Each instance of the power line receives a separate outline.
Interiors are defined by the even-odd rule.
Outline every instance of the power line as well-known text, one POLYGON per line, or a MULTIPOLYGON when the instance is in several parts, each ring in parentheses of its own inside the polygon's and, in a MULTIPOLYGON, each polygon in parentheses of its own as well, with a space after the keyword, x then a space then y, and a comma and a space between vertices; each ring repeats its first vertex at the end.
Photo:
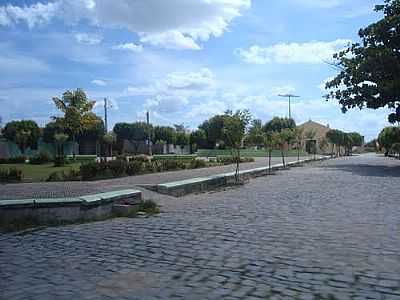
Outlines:
POLYGON ((281 94, 277 96, 281 97, 288 98, 289 108, 289 117, 291 120, 291 99, 294 98, 299 98, 301 97, 296 95, 290 94, 285 94, 281 95, 281 94))

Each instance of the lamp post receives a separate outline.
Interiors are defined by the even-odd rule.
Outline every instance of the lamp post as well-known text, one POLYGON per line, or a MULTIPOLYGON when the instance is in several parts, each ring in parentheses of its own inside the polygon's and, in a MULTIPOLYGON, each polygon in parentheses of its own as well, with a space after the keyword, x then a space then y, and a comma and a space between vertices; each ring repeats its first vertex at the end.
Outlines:
POLYGON ((289 108, 289 117, 291 120, 291 99, 293 98, 297 98, 301 97, 296 95, 290 94, 285 94, 283 95, 277 95, 280 97, 288 98, 289 108))

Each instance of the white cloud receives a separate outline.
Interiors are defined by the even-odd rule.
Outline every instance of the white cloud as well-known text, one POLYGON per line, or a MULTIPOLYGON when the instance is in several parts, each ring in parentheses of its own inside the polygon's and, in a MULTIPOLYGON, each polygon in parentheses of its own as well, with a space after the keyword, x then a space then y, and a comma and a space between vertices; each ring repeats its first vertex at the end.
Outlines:
POLYGON ((59 0, 45 4, 39 3, 24 7, 9 5, 0 7, 0 25, 8 25, 22 21, 27 23, 29 27, 49 22, 56 17, 68 23, 76 23, 82 20, 88 20, 91 24, 103 27, 124 28, 139 34, 143 40, 152 45, 175 49, 199 49, 198 41, 207 41, 210 37, 219 37, 227 30, 230 23, 245 9, 251 8, 251 0, 177 0, 169 1, 159 0, 133 1, 119 0, 59 0))
POLYGON ((91 83, 97 86, 102 86, 102 87, 107 85, 107 82, 104 80, 98 79, 94 79, 96 80, 92 80, 91 83))
POLYGON ((154 46, 161 47, 168 49, 179 50, 200 50, 201 48, 195 41, 193 38, 178 31, 172 30, 173 31, 168 31, 160 33, 150 34, 142 34, 140 41, 144 43, 147 43, 154 46))
POLYGON ((112 47, 113 50, 124 50, 133 51, 131 52, 139 53, 143 51, 143 47, 142 45, 138 45, 133 43, 123 43, 125 44, 120 44, 112 47))
POLYGON ((55 17, 61 6, 61 2, 50 2, 46 4, 38 3, 28 6, 14 6, 10 4, 0 7, 0 25, 10 25, 14 23, 24 22, 31 28, 38 25, 47 23, 55 17))
POLYGON ((10 55, 6 56, 0 56, 0 67, 1 73, 9 74, 12 73, 17 73, 21 74, 28 73, 40 73, 47 72, 51 69, 46 63, 38 59, 31 57, 16 55, 10 55))
POLYGON ((312 7, 327 8, 331 8, 339 6, 343 4, 344 0, 291 0, 294 2, 300 5, 304 5, 312 7))
POLYGON ((84 44, 93 45, 95 45, 101 43, 103 38, 102 37, 102 36, 95 34, 82 33, 78 33, 74 35, 77 42, 84 44))
POLYGON ((319 64, 332 59, 333 54, 345 48, 352 41, 343 39, 339 39, 331 42, 314 41, 305 43, 282 43, 267 47, 262 47, 255 45, 247 49, 236 49, 235 52, 244 62, 254 64, 266 64, 270 63, 289 64, 297 64, 301 63, 306 64, 319 64))

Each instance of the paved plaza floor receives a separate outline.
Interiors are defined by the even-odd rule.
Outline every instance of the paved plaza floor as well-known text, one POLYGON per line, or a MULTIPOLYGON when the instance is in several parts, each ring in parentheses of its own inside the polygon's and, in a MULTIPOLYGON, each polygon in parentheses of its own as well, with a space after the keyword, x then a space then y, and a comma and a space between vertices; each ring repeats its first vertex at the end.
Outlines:
POLYGON ((400 299, 400 161, 371 154, 309 164, 303 167, 280 172, 276 175, 254 179, 244 186, 223 191, 174 198, 145 191, 145 197, 155 199, 161 206, 162 213, 158 217, 130 219, 124 218, 86 224, 47 228, 22 234, 0 234, 0 299, 67 299, 312 299, 400 299))
MULTIPOLYGON (((8 184, 0 184, 0 200, 9 199, 32 198, 45 198, 68 197, 82 196, 82 195, 112 191, 114 190, 129 189, 137 185, 150 184, 157 184, 187 179, 198 177, 202 177, 235 171, 236 166, 232 164, 230 165, 207 168, 175 171, 142 175, 98 181, 86 182, 52 182, 30 183, 8 184)), ((268 166, 268 158, 256 158, 254 163, 244 163, 240 165, 240 170, 246 170, 255 168, 268 166)), ((281 163, 281 158, 277 157, 273 157, 271 163, 272 165, 281 163)), ((297 161, 297 157, 288 157, 285 161, 290 162, 297 161)), ((302 159, 312 158, 312 156, 299 158, 302 159)))

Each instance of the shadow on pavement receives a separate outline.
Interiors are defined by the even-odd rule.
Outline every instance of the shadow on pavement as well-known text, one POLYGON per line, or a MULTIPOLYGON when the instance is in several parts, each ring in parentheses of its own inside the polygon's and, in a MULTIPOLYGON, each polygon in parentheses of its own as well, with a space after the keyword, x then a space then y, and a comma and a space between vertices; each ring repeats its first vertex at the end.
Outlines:
POLYGON ((360 176, 383 177, 400 177, 400 166, 386 166, 382 165, 356 164, 339 164, 332 166, 326 166, 327 169, 335 169, 343 171, 352 173, 360 176))

